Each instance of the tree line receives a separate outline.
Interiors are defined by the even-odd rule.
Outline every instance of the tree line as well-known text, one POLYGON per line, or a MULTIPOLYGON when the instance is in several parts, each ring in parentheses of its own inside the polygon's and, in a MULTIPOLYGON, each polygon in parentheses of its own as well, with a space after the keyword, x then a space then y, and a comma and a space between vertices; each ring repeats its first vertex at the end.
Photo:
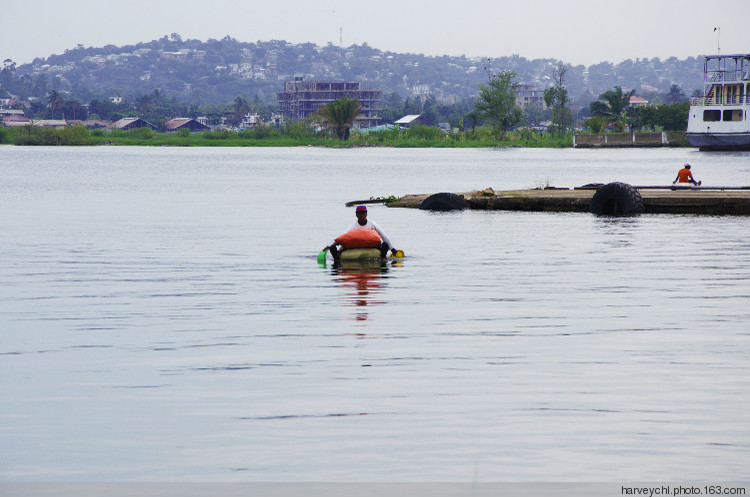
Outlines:
MULTIPOLYGON (((600 133, 609 128, 616 132, 622 132, 627 128, 631 130, 649 130, 682 131, 686 130, 689 107, 686 97, 678 85, 673 85, 666 99, 672 104, 647 107, 633 107, 630 100, 636 91, 625 92, 618 86, 599 95, 598 99, 589 105, 588 112, 592 116, 584 121, 590 132, 600 133)), ((517 74, 509 69, 497 72, 486 66, 488 82, 478 84, 479 94, 473 102, 473 108, 462 115, 456 114, 460 122, 469 121, 472 133, 478 123, 491 129, 494 140, 501 142, 509 131, 526 124, 524 112, 516 105, 516 91, 519 85, 515 80, 517 74)), ((566 84, 567 66, 562 62, 552 70, 553 85, 544 92, 544 100, 547 107, 546 115, 550 119, 546 130, 553 137, 561 137, 574 129, 575 123, 566 84)), ((362 108, 356 100, 343 98, 321 107, 319 113, 312 118, 320 125, 334 134, 340 140, 348 140, 355 120, 362 108)), ((407 99, 400 114, 415 114, 425 112, 417 106, 411 107, 407 99)), ((436 113, 437 104, 428 97, 425 107, 436 113)), ((459 129, 464 130, 464 126, 460 124, 459 129)))

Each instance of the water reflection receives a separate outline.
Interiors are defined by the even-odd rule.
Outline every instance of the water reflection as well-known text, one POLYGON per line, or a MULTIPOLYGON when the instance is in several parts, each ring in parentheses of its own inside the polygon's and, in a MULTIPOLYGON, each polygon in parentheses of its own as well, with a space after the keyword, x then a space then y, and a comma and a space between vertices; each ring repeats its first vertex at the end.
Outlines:
POLYGON ((334 263, 331 269, 331 273, 334 279, 345 291, 344 299, 347 305, 355 307, 354 317, 355 321, 365 321, 369 319, 369 307, 384 303, 377 298, 382 291, 389 268, 387 261, 369 260, 359 261, 341 261, 334 263))
POLYGON ((615 216, 601 216, 596 218, 595 222, 597 227, 601 227, 606 236, 605 240, 613 247, 626 247, 631 246, 633 237, 640 224, 640 218, 637 216, 619 217, 615 216))

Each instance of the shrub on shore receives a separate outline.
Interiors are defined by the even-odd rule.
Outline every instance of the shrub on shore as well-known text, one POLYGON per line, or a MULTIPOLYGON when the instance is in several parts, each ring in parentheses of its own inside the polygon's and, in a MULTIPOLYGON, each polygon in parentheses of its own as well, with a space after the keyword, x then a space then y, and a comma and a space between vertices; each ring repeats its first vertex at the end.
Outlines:
POLYGON ((80 125, 78 126, 70 126, 59 129, 30 126, 25 126, 14 129, 14 136, 12 143, 16 145, 73 145, 77 146, 93 144, 90 134, 86 128, 80 125))

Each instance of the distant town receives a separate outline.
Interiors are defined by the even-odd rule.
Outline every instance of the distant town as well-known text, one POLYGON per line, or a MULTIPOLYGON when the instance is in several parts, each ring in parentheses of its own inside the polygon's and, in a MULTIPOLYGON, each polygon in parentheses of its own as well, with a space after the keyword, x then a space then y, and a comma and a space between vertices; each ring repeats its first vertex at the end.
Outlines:
MULTIPOLYGON (((355 127, 403 126, 417 123, 449 129, 465 125, 481 84, 498 71, 515 72, 515 103, 523 112, 523 124, 540 130, 552 119, 543 94, 553 83, 553 69, 562 62, 551 59, 529 60, 518 55, 496 58, 439 57, 383 52, 366 44, 341 47, 333 45, 293 44, 282 41, 247 43, 228 37, 221 40, 184 40, 175 33, 158 40, 129 46, 79 47, 22 66, 7 58, 0 72, 0 118, 5 127, 30 125, 56 127, 78 124, 91 128, 127 129, 144 126, 160 131, 224 129, 243 130, 263 124, 277 127, 309 117, 321 105, 344 95, 359 100, 363 108, 355 127)), ((630 93, 629 101, 632 108, 679 103, 701 86, 702 57, 684 59, 632 59, 615 64, 606 61, 589 67, 568 65, 565 82, 574 123, 587 118, 589 105, 603 93, 617 86, 630 93)))

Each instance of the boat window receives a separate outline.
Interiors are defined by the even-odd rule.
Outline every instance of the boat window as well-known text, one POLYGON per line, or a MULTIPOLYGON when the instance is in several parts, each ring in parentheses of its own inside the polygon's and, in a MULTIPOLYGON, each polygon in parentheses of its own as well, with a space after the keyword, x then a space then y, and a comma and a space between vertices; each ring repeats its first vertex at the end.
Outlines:
POLYGON ((733 85, 728 85, 726 88, 726 103, 733 104, 739 103, 737 101, 737 86, 733 85))
POLYGON ((706 121, 710 122, 719 121, 721 120, 721 111, 719 110, 704 110, 703 120, 706 121))
POLYGON ((723 120, 726 121, 741 121, 742 119, 742 110, 738 109, 737 110, 733 109, 729 110, 724 110, 723 120))

